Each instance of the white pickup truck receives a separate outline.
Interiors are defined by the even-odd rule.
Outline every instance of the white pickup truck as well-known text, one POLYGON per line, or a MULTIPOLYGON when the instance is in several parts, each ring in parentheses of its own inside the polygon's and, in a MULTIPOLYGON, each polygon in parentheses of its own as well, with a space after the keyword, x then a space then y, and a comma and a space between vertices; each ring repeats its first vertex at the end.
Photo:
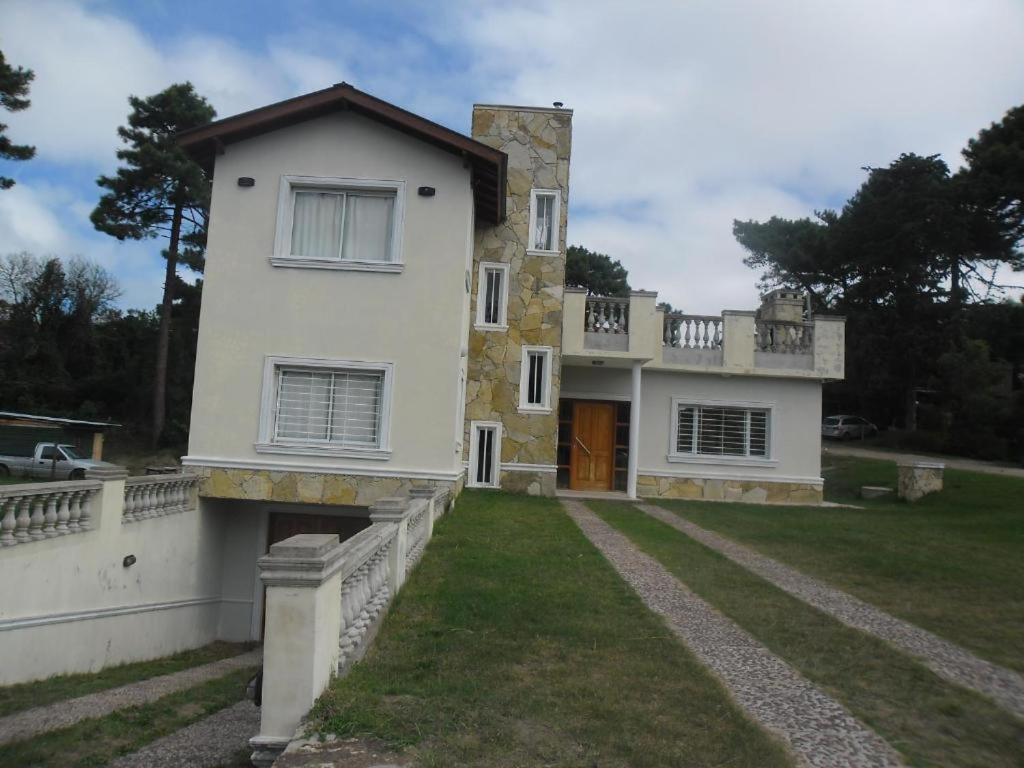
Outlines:
POLYGON ((0 455, 0 476, 14 475, 42 479, 66 480, 83 479, 87 469, 105 466, 113 466, 106 462, 97 461, 80 456, 72 445, 42 442, 36 445, 32 456, 20 456, 0 455))

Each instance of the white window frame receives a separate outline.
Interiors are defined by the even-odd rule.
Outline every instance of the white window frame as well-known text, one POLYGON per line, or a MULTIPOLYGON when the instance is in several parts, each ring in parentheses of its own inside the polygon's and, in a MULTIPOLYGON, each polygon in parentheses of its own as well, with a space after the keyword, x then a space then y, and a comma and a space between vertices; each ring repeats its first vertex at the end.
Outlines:
POLYGON ((475 326, 479 329, 492 331, 507 330, 507 310, 509 290, 509 264, 494 262, 481 262, 478 271, 477 307, 475 326), (499 299, 499 321, 495 323, 485 322, 484 317, 485 304, 484 297, 486 282, 486 274, 488 270, 496 270, 501 272, 502 289, 499 299))
POLYGON ((404 270, 402 235, 404 228, 405 192, 406 183, 402 180, 391 180, 290 175, 283 175, 280 180, 274 251, 269 260, 274 267, 286 267, 400 273, 404 270), (370 191, 393 193, 395 198, 392 221, 390 261, 364 261, 316 258, 291 256, 291 247, 295 192, 308 189, 370 191))
POLYGON ((501 443, 503 428, 501 422, 485 421, 470 421, 470 441, 469 464, 467 471, 467 486, 479 488, 500 488, 501 453, 501 443), (494 428, 494 442, 492 456, 492 470, 491 474, 493 482, 489 484, 476 482, 477 453, 479 448, 479 428, 494 428))
POLYGON ((542 413, 550 413, 552 409, 551 404, 551 387, 553 348, 549 346, 533 346, 523 345, 520 364, 520 387, 519 410, 523 412, 542 413), (527 403, 529 370, 528 357, 530 353, 542 354, 545 358, 545 364, 543 382, 543 404, 538 404, 527 403))
POLYGON ((380 460, 388 460, 391 455, 391 413, 394 385, 394 363, 283 356, 266 356, 264 363, 258 440, 254 446, 256 452, 295 455, 322 456, 339 456, 380 460), (279 440, 275 438, 275 426, 278 380, 277 371, 282 368, 314 368, 330 370, 359 370, 383 373, 379 435, 379 446, 365 448, 335 445, 313 441, 279 440))
POLYGON ((696 399, 685 397, 672 397, 671 402, 669 440, 667 460, 674 463, 719 464, 742 466, 777 466, 774 422, 776 402, 696 399), (690 453, 681 453, 677 451, 678 426, 678 415, 680 407, 720 407, 742 409, 753 409, 767 411, 766 428, 766 449, 767 453, 766 457, 751 456, 717 455, 690 453))
POLYGON ((560 221, 561 191, 557 189, 531 189, 529 225, 527 248, 528 254, 547 255, 557 254, 561 252, 560 243, 560 221), (537 199, 541 195, 553 195, 554 203, 552 208, 553 222, 554 227, 552 241, 554 248, 550 249, 540 249, 534 247, 534 236, 538 206, 537 199))

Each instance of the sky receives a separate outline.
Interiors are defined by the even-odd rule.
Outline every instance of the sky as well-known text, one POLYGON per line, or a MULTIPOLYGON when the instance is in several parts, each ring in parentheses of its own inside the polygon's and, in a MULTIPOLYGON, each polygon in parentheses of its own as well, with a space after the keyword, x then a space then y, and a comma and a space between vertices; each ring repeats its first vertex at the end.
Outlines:
POLYGON ((129 95, 152 95, 173 82, 190 80, 223 117, 343 81, 462 132, 468 132, 473 102, 547 105, 560 100, 575 111, 568 241, 621 259, 635 288, 652 290, 681 310, 698 314, 757 307, 757 273, 742 264, 744 253, 731 234, 733 220, 811 216, 815 210, 840 207, 865 178, 864 166, 885 166, 903 152, 940 155, 954 168, 968 139, 1024 100, 1024 0, 601 0, 381 2, 377 0, 196 1, 0 0, 0 47, 9 62, 35 70, 28 111, 0 115, 13 141, 37 145, 37 158, 25 163, 0 163, 0 174, 16 177, 17 186, 0 194, 0 252, 89 256, 110 269, 122 284, 122 308, 153 308, 162 291, 161 241, 120 242, 93 229, 87 217, 99 198, 96 176, 116 170, 117 127, 126 121, 129 95))

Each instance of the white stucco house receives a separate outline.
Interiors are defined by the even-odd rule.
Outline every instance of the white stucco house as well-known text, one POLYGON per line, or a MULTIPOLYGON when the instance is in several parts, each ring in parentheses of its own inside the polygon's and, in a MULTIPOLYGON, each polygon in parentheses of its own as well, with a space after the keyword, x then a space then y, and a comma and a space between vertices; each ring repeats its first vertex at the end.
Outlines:
POLYGON ((783 290, 767 295, 759 308, 709 317, 662 312, 655 292, 637 291, 623 298, 594 297, 564 286, 572 110, 476 104, 470 138, 342 84, 187 131, 179 143, 213 173, 213 193, 189 448, 183 462, 201 474, 200 510, 220 527, 224 550, 218 635, 230 638, 259 637, 262 595, 254 564, 271 543, 300 532, 352 533, 365 526, 367 505, 419 485, 500 488, 527 493, 610 492, 639 496, 815 503, 821 500, 820 435, 822 381, 843 377, 843 319, 807 316, 802 296, 783 290))

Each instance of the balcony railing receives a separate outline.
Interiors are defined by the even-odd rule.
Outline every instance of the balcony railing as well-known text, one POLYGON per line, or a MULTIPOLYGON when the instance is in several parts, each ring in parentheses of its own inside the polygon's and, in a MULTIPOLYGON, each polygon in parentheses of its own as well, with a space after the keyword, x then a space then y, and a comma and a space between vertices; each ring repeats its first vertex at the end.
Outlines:
POLYGON ((592 333, 628 334, 629 325, 629 299, 593 296, 586 299, 585 325, 585 332, 592 333))
POLYGON ((785 354, 813 354, 813 336, 814 324, 776 321, 765 321, 757 320, 755 324, 755 342, 757 351, 785 354))
POLYGON ((92 507, 94 499, 102 487, 102 482, 94 480, 81 480, 13 485, 0 489, 0 546, 11 546, 88 531, 91 527, 92 507))
POLYGON ((664 346, 682 349, 721 349, 723 338, 723 322, 721 317, 693 315, 686 315, 678 313, 669 313, 664 316, 663 331, 663 342, 664 346))

